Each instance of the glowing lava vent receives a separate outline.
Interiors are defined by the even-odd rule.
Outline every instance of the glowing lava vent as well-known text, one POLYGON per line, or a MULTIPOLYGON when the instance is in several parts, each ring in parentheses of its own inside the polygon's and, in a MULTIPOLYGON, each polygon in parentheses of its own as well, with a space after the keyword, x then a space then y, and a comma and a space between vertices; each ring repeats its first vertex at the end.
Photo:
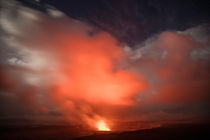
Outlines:
POLYGON ((98 121, 96 124, 96 128, 97 126, 98 131, 111 131, 111 130, 106 123, 102 120, 98 121))

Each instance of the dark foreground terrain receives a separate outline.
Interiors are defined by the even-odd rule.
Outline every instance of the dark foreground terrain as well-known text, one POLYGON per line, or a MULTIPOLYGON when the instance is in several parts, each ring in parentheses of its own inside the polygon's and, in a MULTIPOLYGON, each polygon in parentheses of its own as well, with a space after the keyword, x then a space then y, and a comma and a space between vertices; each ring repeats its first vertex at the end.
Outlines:
POLYGON ((0 128, 0 140, 193 140, 191 139, 200 140, 206 140, 210 139, 210 125, 208 124, 200 124, 198 125, 187 125, 165 126, 158 128, 149 129, 133 131, 121 132, 95 132, 82 128, 84 127, 60 126, 23 126, 11 126, 5 126, 0 128))
POLYGON ((104 134, 96 134, 89 136, 82 137, 73 139, 74 140, 195 140, 206 140, 210 139, 210 125, 179 125, 175 126, 172 126, 157 128, 150 129, 146 130, 142 130, 127 132, 116 133, 104 134))
POLYGON ((0 129, 0 140, 68 140, 72 138, 90 135, 94 133, 90 130, 85 129, 81 127, 70 126, 60 125, 62 126, 52 125, 47 126, 39 125, 32 125, 28 126, 1 126, 0 129))

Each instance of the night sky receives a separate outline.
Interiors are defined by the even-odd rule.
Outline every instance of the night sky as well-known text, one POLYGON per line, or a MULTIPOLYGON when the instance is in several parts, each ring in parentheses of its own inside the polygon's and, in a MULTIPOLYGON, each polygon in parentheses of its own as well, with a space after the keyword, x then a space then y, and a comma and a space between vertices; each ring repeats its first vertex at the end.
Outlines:
POLYGON ((57 124, 63 123, 86 126, 94 130, 121 130, 121 122, 140 122, 133 128, 139 129, 156 127, 165 124, 209 122, 210 111, 210 15, 209 1, 192 0, 67 0, 0 0, 0 124, 6 120, 31 120, 18 123, 32 123, 36 122, 57 124))
POLYGON ((46 4, 49 4, 71 17, 93 25, 98 27, 98 28, 109 32, 123 42, 133 45, 140 43, 152 35, 163 31, 170 30, 177 30, 182 31, 194 26, 201 25, 199 24, 209 23, 210 18, 209 13, 209 4, 208 0, 171 0, 121 0, 120 2, 117 0, 61 0, 63 1, 55 0, 42 0, 39 5, 33 4, 27 0, 22 3, 35 8, 36 8, 46 13, 46 4))

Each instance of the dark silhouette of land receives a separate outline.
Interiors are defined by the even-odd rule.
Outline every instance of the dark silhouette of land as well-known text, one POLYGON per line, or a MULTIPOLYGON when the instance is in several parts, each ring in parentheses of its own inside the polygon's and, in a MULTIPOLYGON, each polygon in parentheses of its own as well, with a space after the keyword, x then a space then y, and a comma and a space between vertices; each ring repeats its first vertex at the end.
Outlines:
POLYGON ((0 129, 0 140, 193 140, 191 139, 200 140, 206 140, 210 139, 210 125, 209 123, 207 124, 191 124, 169 125, 156 128, 141 130, 121 132, 94 132, 83 127, 75 126, 20 126, 1 126, 0 129))
POLYGON ((133 131, 127 132, 103 134, 96 134, 89 136, 82 137, 73 139, 71 140, 193 140, 205 140, 210 139, 210 130, 209 132, 210 125, 208 124, 201 124, 199 125, 180 125, 168 126, 157 128, 150 129, 144 130, 133 131))

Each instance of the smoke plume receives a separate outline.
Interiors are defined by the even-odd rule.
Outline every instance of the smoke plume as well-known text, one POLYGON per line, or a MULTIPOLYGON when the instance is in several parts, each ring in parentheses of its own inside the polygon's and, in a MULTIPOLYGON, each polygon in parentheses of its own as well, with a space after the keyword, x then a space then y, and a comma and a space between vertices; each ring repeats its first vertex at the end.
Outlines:
POLYGON ((208 25, 203 25, 191 28, 185 31, 166 31, 152 36, 141 44, 131 47, 121 43, 108 33, 86 23, 76 20, 70 18, 61 12, 51 7, 45 13, 25 7, 15 1, 9 2, 1 2, 2 6, 0 14, 0 34, 1 54, 0 85, 1 117, 36 115, 34 116, 62 116, 71 123, 84 124, 94 127, 94 123, 99 120, 116 121, 143 121, 160 123, 187 119, 196 120, 201 120, 208 117, 209 99, 209 95, 210 89, 208 84, 210 78, 209 67, 209 46, 210 42, 208 25))

